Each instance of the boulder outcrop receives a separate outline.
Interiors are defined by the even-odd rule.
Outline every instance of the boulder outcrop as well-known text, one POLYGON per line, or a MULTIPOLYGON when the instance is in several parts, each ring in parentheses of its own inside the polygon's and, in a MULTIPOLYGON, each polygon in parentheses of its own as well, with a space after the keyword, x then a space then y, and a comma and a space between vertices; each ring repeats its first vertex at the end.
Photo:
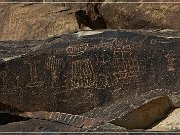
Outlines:
POLYGON ((180 30, 180 15, 179 17, 180 11, 180 3, 170 3, 171 2, 180 2, 177 0, 173 0, 175 1, 169 0, 158 0, 154 1, 144 0, 138 0, 134 1, 130 0, 107 0, 107 2, 115 2, 113 3, 104 3, 100 6, 99 11, 106 23, 108 28, 111 29, 176 29, 180 30), (140 2, 138 3, 115 3, 117 2, 140 2), (160 2, 158 3, 151 3, 153 2, 160 2), (150 3, 144 3, 146 2, 152 2, 150 3), (169 3, 165 3, 165 2, 169 2, 169 3))
POLYGON ((170 37, 169 32, 165 37, 157 36, 158 33, 146 31, 139 32, 135 31, 89 31, 85 32, 80 32, 73 34, 68 34, 46 40, 13 42, 13 41, 0 42, 1 55, 0 84, 1 88, 0 101, 2 103, 22 111, 56 111, 74 114, 80 114, 84 113, 83 115, 91 118, 96 117, 102 118, 107 122, 111 121, 130 112, 143 105, 155 99, 173 94, 179 94, 179 60, 179 38, 174 38, 170 37))
POLYGON ((1 31, 0 36, 0 132, 99 132, 123 132, 122 134, 132 134, 124 132, 132 131, 134 132, 165 131, 175 132, 180 130, 180 74, 179 70, 180 44, 180 4, 178 0, 154 0, 156 1, 142 0, 79 0, 79 3, 69 3, 78 1, 74 0, 4 0, 0 2, 17 2, 15 3, 0 3, 0 27, 1 31), (98 30, 108 28, 117 30, 98 30))
POLYGON ((78 30, 79 29, 78 24, 76 20, 75 13, 67 7, 60 6, 56 6, 52 4, 32 4, 28 5, 24 4, 16 4, 12 5, 8 5, 8 8, 5 8, 0 15, 2 19, 0 25, 1 32, 0 35, 0 39, 1 41, 10 40, 28 40, 45 39, 56 35, 60 35, 65 33, 74 32, 78 30))
MULTIPOLYGON (((54 4, 52 0, 48 1, 43 1, 43 4, 39 3, 24 3, 10 4, 4 3, 0 4, 0 27, 1 31, 0 36, 0 40, 3 41, 14 40, 12 41, 27 40, 41 40, 46 39, 50 37, 59 35, 67 33, 72 33, 77 31, 80 29, 103 29, 107 28, 104 20, 99 13, 98 8, 98 4, 86 3, 77 3, 73 4, 68 2, 67 0, 63 1, 59 1, 62 3, 55 3, 54 4)), ((85 2, 87 1, 82 1, 85 2)))

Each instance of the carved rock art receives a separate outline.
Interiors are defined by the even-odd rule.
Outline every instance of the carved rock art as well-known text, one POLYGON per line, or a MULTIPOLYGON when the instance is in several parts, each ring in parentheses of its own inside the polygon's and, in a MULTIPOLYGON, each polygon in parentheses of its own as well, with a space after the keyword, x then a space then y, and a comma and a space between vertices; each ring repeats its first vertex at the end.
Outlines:
POLYGON ((178 37, 167 37, 171 35, 162 36, 158 36, 158 33, 147 31, 109 31, 107 30, 91 34, 79 35, 78 33, 74 34, 68 34, 39 41, 3 41, 0 42, 0 91, 0 102, 5 105, 14 107, 18 110, 26 112, 44 111, 68 113, 72 115, 67 115, 68 118, 80 114, 82 118, 92 119, 97 118, 104 122, 109 122, 122 117, 145 104, 161 97, 180 94, 180 74, 179 70, 180 40, 178 37))
POLYGON ((82 128, 86 129, 92 127, 94 127, 101 124, 102 122, 103 124, 102 120, 95 118, 97 119, 93 118, 89 118, 84 116, 78 115, 74 115, 65 113, 55 112, 47 112, 42 111, 38 112, 26 112, 19 115, 24 117, 31 118, 43 119, 51 121, 58 122, 68 125, 73 126, 78 128, 82 128))

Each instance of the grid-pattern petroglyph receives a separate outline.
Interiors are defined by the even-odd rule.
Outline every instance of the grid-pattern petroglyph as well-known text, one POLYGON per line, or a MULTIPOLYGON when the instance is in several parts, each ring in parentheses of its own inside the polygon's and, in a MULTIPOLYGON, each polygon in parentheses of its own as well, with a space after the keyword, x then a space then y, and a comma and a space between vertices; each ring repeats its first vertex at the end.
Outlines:
POLYGON ((71 67, 71 84, 72 88, 90 88, 94 86, 95 79, 95 75, 92 64, 90 59, 83 59, 85 60, 81 60, 73 61, 71 67))

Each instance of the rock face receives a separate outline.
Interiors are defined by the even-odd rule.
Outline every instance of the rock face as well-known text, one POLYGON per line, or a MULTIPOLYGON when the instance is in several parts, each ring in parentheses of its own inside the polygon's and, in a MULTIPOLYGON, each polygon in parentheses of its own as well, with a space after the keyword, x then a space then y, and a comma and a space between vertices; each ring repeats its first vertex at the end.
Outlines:
POLYGON ((68 132, 80 131, 80 128, 72 127, 68 125, 65 125, 61 123, 48 121, 44 120, 34 119, 30 119, 30 120, 18 122, 14 122, 9 124, 0 126, 0 132, 65 132, 70 131, 68 132))
MULTIPOLYGON (((61 35, 61 34, 74 32, 80 29, 94 29, 92 30, 101 29, 151 29, 149 28, 158 29, 180 29, 179 23, 180 19, 179 15, 180 13, 180 4, 176 3, 157 3, 135 3, 131 4, 119 3, 91 3, 94 2, 102 2, 105 0, 91 0, 79 1, 82 2, 88 2, 86 3, 78 3, 74 4, 70 3, 59 3, 53 4, 53 2, 57 2, 60 0, 39 0, 35 2, 52 2, 52 4, 4 4, 0 4, 0 28, 2 32, 0 34, 0 40, 39 40, 48 38, 52 36, 61 35)), ((63 0, 62 2, 75 2, 75 0, 63 0)), ((120 0, 112 0, 104 1, 107 2, 117 2, 120 0)), ((122 2, 127 2, 131 0, 121 1, 122 2)), ((31 0, 27 0, 23 2, 27 2, 31 0)), ((140 2, 140 0, 136 0, 136 2, 140 2)), ((22 2, 20 0, 16 2, 22 2)), ((170 0, 164 1, 169 2, 170 0)), ((3 1, 8 2, 8 0, 3 1)), ((162 1, 164 0, 157 0, 162 1)), ((143 1, 146 2, 146 0, 143 1)))
MULTIPOLYGON (((108 123, 103 125, 98 126, 97 128, 93 130, 94 129, 85 129, 72 126, 63 124, 63 123, 49 121, 45 120, 37 119, 32 119, 24 121, 10 123, 5 125, 1 125, 0 128, 0 132, 45 132, 43 133, 48 132, 73 132, 74 135, 77 131, 77 134, 81 134, 78 132, 86 132, 84 133, 91 132, 119 132, 126 131, 126 129, 108 123)), ((123 133, 126 134, 128 133, 123 133)))
MULTIPOLYGON (((79 2, 88 2, 75 4, 65 2, 77 2, 76 0, 16 0, 16 2, 56 2, 60 1, 65 3, 38 4, 32 3, 14 4, 0 3, 0 40, 6 40, 0 43, 0 132, 92 132, 114 132, 135 131, 164 131, 180 131, 180 108, 176 109, 180 104, 180 92, 179 88, 180 84, 179 59, 180 50, 179 45, 180 41, 179 24, 180 4, 174 3, 125 3, 91 3, 95 2, 146 2, 150 0, 80 0, 79 2), (172 30, 154 31, 150 30, 122 31, 83 31, 73 34, 68 34, 60 36, 61 34, 74 32, 80 29, 107 29, 176 29, 177 31, 172 30), (21 40, 19 41, 8 41, 10 40, 21 40)), ((170 2, 170 0, 156 0, 155 2, 170 2)), ((4 0, 0 2, 15 2, 12 0, 4 0)), ((173 2, 180 2, 177 0, 173 0, 173 2)))
POLYGON ((51 38, 47 40, 43 41, 0 42, 1 57, 0 66, 0 85, 1 87, 0 102, 7 105, 22 111, 56 111, 75 114, 80 114, 85 112, 84 116, 91 117, 98 117, 107 121, 111 121, 118 116, 124 115, 138 107, 152 100, 162 96, 167 96, 170 94, 179 94, 179 49, 179 38, 171 38, 154 36, 148 32, 114 31, 90 31, 83 34, 81 32, 74 34, 69 34, 58 37, 51 38), (95 107, 97 108, 87 113, 85 113, 95 107), (111 106, 107 108, 110 103, 111 106))
POLYGON ((57 122, 62 123, 66 125, 68 125, 79 128, 87 129, 93 127, 95 127, 103 123, 102 120, 101 120, 97 118, 90 118, 79 115, 74 115, 65 113, 55 112, 49 112, 42 111, 38 112, 26 112, 19 115, 22 116, 26 118, 41 119, 57 122))
MULTIPOLYGON (((79 30, 80 29, 103 29, 107 28, 103 18, 99 13, 98 8, 98 4, 84 3, 72 4, 72 3, 40 4, 34 3, 12 4, 7 4, 3 3, 5 4, 0 4, 0 30, 1 28, 0 39, 1 41, 8 40, 40 40, 45 39, 50 37, 67 33, 71 33, 79 30)), ((53 2, 53 0, 43 1, 44 2, 53 2)), ((69 2, 65 0, 59 2, 69 2)), ((88 0, 82 2, 88 2, 88 0)), ((38 2, 40 1, 35 1, 38 2)))
POLYGON ((1 12, 0 18, 2 18, 0 25, 1 32, 0 35, 0 40, 28 40, 41 39, 45 39, 49 37, 66 33, 71 32, 77 31, 79 28, 78 24, 76 20, 75 13, 67 7, 62 6, 58 6, 51 4, 30 4, 32 5, 26 4, 13 4, 15 5, 10 5, 2 11, 1 12))
MULTIPOLYGON (((101 7, 100 5, 99 11, 100 13, 103 17, 104 18, 108 28, 111 29, 149 29, 147 28, 156 29, 176 29, 180 30, 180 16, 179 18, 180 10, 180 4, 178 3, 103 3, 101 7)), ((107 0, 107 2, 132 2, 132 0, 107 0)), ((169 0, 157 0, 152 2, 180 2, 177 0, 173 0, 175 1, 169 0)), ((146 2, 149 0, 136 0, 136 2, 146 2)))
POLYGON ((43 0, 0 0, 3 2, 43 2, 43 0))

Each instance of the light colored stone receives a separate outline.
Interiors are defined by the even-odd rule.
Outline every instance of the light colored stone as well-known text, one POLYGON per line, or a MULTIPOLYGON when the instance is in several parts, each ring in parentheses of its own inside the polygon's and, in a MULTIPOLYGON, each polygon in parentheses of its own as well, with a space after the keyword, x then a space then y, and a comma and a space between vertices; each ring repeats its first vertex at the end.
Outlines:
POLYGON ((151 129, 148 130, 151 131, 180 131, 180 108, 179 108, 177 109, 176 109, 173 111, 163 120, 151 129))
POLYGON ((173 108, 174 107, 176 108, 180 107, 180 95, 174 95, 170 96, 170 100, 173 108))

